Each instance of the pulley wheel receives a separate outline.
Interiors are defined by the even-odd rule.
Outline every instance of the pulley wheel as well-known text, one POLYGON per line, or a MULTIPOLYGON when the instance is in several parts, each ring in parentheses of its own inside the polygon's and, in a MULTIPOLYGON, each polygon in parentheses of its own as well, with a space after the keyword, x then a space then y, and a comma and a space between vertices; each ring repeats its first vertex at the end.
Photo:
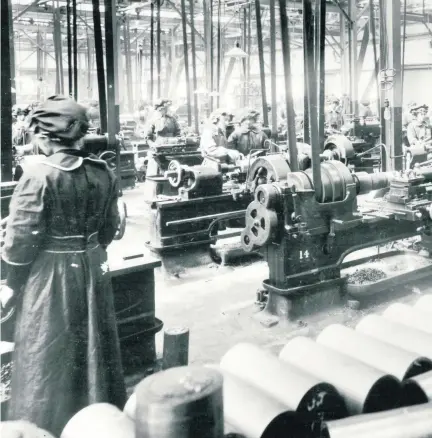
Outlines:
POLYGON ((183 176, 183 170, 180 163, 176 160, 171 160, 168 167, 168 172, 176 172, 176 176, 169 176, 168 179, 172 187, 178 188, 181 185, 183 176))
POLYGON ((254 200, 248 207, 246 213, 246 227, 244 231, 246 232, 242 239, 244 242, 247 235, 250 244, 260 247, 266 245, 273 237, 277 227, 278 219, 276 212, 272 210, 268 210, 265 206, 254 200))
POLYGON ((278 201, 279 195, 279 191, 275 185, 271 184, 264 184, 259 186, 256 190, 255 195, 255 200, 265 207, 267 208, 274 209, 278 201))
POLYGON ((104 151, 99 155, 99 159, 103 160, 107 163, 109 168, 114 171, 116 170, 117 163, 116 162, 116 153, 112 151, 104 151))

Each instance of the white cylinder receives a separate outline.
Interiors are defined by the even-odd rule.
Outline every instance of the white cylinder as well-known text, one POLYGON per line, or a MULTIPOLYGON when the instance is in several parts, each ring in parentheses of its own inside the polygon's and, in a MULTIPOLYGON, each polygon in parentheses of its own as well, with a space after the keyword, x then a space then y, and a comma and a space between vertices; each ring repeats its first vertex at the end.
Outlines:
POLYGON ((432 318, 430 314, 419 309, 415 309, 408 305, 400 303, 396 303, 391 305, 383 312, 383 316, 387 319, 422 331, 427 333, 432 334, 432 318))

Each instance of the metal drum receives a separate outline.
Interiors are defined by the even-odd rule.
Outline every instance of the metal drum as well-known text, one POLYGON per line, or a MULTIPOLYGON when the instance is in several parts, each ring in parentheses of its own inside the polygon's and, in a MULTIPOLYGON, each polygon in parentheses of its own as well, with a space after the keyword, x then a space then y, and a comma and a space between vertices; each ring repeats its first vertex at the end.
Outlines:
POLYGON ((341 353, 317 343, 307 337, 297 337, 287 343, 280 354, 281 360, 302 369, 318 378, 328 382, 336 387, 336 388, 345 399, 349 413, 352 415, 382 411, 399 407, 402 388, 400 382, 393 376, 389 375, 341 353))
POLYGON ((427 333, 432 334, 432 320, 431 316, 428 312, 424 312, 419 309, 415 309, 408 305, 400 303, 396 303, 389 306, 383 313, 383 317, 390 320, 427 333))
POLYGON ((281 361, 277 357, 272 355, 252 344, 240 343, 228 351, 221 360, 221 369, 226 371, 239 378, 282 403, 289 410, 313 415, 318 418, 331 419, 344 418, 348 413, 343 399, 333 386, 299 369, 281 361))
POLYGON ((432 361, 415 353, 399 348, 339 324, 334 324, 325 328, 316 339, 318 343, 324 345, 382 371, 395 376, 400 380, 403 380, 423 373, 432 370, 432 361))
POLYGON ((224 380, 223 388, 224 402, 224 418, 228 428, 240 433, 240 437, 255 438, 304 438, 307 425, 313 424, 304 422, 300 419, 301 415, 295 412, 289 410, 289 408, 261 390, 226 371, 222 371, 224 380))
POLYGON ((135 432, 134 421, 113 405, 103 403, 91 405, 83 409, 70 419, 61 434, 60 438, 135 438, 135 432))
POLYGON ((224 427, 223 412, 223 379, 221 374, 216 370, 210 368, 190 366, 192 367, 178 367, 157 373, 143 380, 138 386, 135 392, 137 401, 135 418, 136 430, 136 438, 223 438, 224 427))
POLYGON ((416 406, 392 410, 385 412, 356 416, 336 421, 328 422, 321 438, 426 438, 432 438, 432 403, 416 406))
POLYGON ((378 315, 368 315, 361 320, 356 327, 356 330, 387 343, 406 350, 419 354, 432 360, 432 335, 426 333, 402 324, 396 323, 378 315))

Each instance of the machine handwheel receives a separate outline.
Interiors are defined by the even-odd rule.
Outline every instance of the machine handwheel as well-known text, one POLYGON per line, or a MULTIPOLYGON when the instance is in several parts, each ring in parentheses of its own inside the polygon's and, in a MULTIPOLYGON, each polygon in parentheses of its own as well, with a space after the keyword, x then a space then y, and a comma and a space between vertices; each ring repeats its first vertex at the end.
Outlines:
POLYGON ((168 169, 169 174, 176 173, 175 176, 169 176, 168 179, 172 187, 178 188, 181 184, 183 179, 183 170, 180 163, 176 160, 172 160, 169 164, 168 169))
POLYGON ((242 233, 241 238, 243 248, 248 252, 253 251, 254 248, 263 246, 269 242, 274 236, 278 223, 278 218, 276 212, 272 210, 268 210, 264 205, 254 200, 247 209, 246 214, 246 226, 242 233))
POLYGON ((112 151, 104 151, 99 155, 99 159, 103 160, 107 162, 109 168, 114 171, 116 170, 116 153, 112 151))

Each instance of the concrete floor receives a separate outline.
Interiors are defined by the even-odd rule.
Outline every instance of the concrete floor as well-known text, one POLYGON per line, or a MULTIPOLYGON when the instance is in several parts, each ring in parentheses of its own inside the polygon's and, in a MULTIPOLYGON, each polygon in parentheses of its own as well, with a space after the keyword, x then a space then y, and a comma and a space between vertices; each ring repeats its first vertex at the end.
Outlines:
MULTIPOLYGON (((338 308, 307 318, 303 321, 266 328, 255 319, 257 309, 254 305, 257 291, 269 272, 265 261, 256 261, 245 265, 235 267, 221 267, 212 263, 188 269, 188 275, 177 278, 167 278, 160 272, 156 272, 156 316, 163 320, 165 327, 187 326, 190 330, 190 364, 218 363, 225 352, 239 342, 253 342, 274 353, 278 353, 287 340, 297 335, 308 335, 313 336, 329 324, 338 322, 350 325, 359 320, 365 313, 378 312, 394 301, 412 303, 422 294, 432 292, 431 280, 424 280, 413 285, 402 286, 390 292, 384 303, 377 301, 371 304, 364 310, 357 311, 346 308, 338 308)), ((143 212, 141 197, 142 184, 133 189, 125 191, 124 197, 128 210, 127 230, 123 239, 114 243, 110 248, 110 256, 123 256, 143 253, 150 257, 144 246, 145 234, 142 224, 143 212)), ((159 355, 162 351, 162 333, 156 337, 159 355)))

